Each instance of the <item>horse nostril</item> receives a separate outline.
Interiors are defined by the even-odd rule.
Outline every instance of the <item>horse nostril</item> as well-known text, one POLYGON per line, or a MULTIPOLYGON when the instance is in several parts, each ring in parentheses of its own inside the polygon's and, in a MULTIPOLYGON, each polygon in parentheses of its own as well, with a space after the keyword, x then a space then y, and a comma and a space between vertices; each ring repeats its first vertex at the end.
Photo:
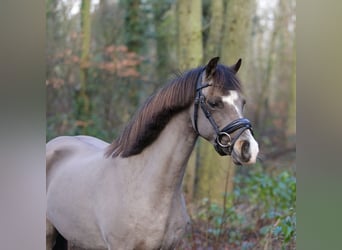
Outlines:
POLYGON ((249 161, 251 157, 250 150, 250 145, 249 141, 243 141, 241 148, 241 157, 244 162, 248 162, 249 161))

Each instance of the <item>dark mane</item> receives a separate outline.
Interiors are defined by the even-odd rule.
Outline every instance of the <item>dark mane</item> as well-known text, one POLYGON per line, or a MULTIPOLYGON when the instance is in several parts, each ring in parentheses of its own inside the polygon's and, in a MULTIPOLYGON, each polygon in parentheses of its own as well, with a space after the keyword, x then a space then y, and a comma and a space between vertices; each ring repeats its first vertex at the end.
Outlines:
MULTIPOLYGON (((196 83, 200 75, 203 71, 205 67, 198 67, 182 74, 171 81, 165 86, 153 95, 149 97, 124 129, 120 136, 108 147, 105 156, 108 157, 110 156, 115 157, 121 155, 121 157, 127 157, 141 153, 144 149, 155 141, 166 125, 174 115, 189 107, 194 102, 196 83)), ((223 90, 237 90, 241 91, 240 83, 231 69, 223 65, 217 65, 217 69, 214 78, 215 85, 223 90)))

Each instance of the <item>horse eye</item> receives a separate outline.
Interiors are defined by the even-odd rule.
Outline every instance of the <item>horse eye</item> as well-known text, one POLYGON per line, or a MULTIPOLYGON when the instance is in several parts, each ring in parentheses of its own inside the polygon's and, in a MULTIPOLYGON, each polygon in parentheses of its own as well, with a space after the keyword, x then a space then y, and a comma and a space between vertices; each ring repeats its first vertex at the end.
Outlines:
POLYGON ((222 104, 222 100, 217 98, 213 99, 209 99, 207 100, 207 104, 212 108, 219 108, 223 106, 222 104))

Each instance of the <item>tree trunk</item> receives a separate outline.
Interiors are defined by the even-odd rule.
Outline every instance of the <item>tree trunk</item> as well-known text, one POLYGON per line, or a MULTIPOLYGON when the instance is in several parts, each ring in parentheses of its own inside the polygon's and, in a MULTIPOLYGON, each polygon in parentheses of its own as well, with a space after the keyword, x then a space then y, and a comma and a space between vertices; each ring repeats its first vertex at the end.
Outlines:
POLYGON ((255 126, 262 135, 265 128, 264 124, 269 112, 269 99, 271 95, 270 90, 274 64, 277 58, 275 53, 276 47, 276 39, 277 39, 280 26, 278 17, 274 23, 275 27, 272 32, 270 40, 266 66, 265 75, 262 80, 261 84, 261 88, 258 95, 258 99, 254 116, 255 126))
POLYGON ((246 0, 242 1, 238 0, 226 0, 226 8, 224 20, 225 25, 223 35, 222 47, 221 51, 222 61, 226 64, 234 64, 240 58, 244 58, 247 50, 248 43, 250 36, 250 32, 251 22, 254 4, 252 0, 246 0))
POLYGON ((280 57, 278 69, 281 82, 281 86, 277 95, 277 99, 280 100, 284 107, 284 112, 282 115, 282 127, 286 128, 285 135, 290 132, 291 124, 295 122, 295 114, 293 113, 295 110, 295 87, 296 83, 295 74, 295 57, 294 42, 292 43, 290 41, 295 41, 295 37, 291 37, 291 33, 289 29, 291 22, 291 13, 294 13, 291 10, 291 1, 281 0, 279 1, 281 12, 281 16, 280 20, 281 24, 280 41, 280 57))
POLYGON ((273 114, 272 121, 278 134, 277 136, 280 143, 286 144, 286 139, 289 132, 289 124, 294 123, 295 121, 294 108, 295 102, 295 75, 294 66, 295 62, 294 49, 294 43, 290 42, 295 40, 290 31, 292 13, 291 6, 292 1, 284 0, 279 0, 277 23, 275 27, 278 31, 276 39, 276 48, 279 57, 274 67, 274 72, 276 77, 271 83, 269 109, 271 109, 273 114))
MULTIPOLYGON (((177 14, 178 42, 178 53, 177 53, 179 69, 183 71, 196 67, 203 64, 203 54, 202 31, 202 4, 201 0, 194 0, 190 1, 186 0, 178 0, 176 7, 177 14)), ((196 187, 195 181, 197 177, 196 174, 199 162, 198 161, 198 145, 195 149, 190 158, 185 176, 184 184, 184 188, 186 192, 186 198, 191 201, 195 193, 194 187, 196 187)))
POLYGON ((287 125, 287 135, 290 136, 295 135, 296 133, 296 48, 294 43, 293 50, 293 60, 292 71, 291 90, 289 106, 288 118, 287 125))
MULTIPOLYGON (((241 1, 233 0, 229 0, 226 6, 225 16, 223 18, 223 2, 219 1, 211 1, 211 19, 210 28, 206 51, 208 51, 207 56, 207 60, 220 50, 218 46, 222 38, 222 45, 220 54, 222 63, 229 65, 234 64, 239 58, 243 58, 247 48, 250 32, 251 12, 253 5, 252 0, 241 1), (222 27, 222 22, 218 19, 225 20, 225 26, 222 27), (221 37, 223 28, 224 28, 223 38, 221 37)), ((233 180, 235 172, 235 166, 229 157, 223 157, 218 155, 211 144, 207 142, 200 142, 200 167, 197 172, 198 180, 198 189, 195 193, 195 197, 199 199, 207 197, 214 202, 221 203, 223 199, 223 195, 226 190, 229 195, 233 190, 233 180), (225 185, 227 187, 225 191, 225 185)))
POLYGON ((140 4, 141 6, 141 0, 125 0, 124 3, 126 11, 125 22, 125 26, 126 44, 129 50, 135 52, 140 55, 144 50, 144 40, 146 39, 145 35, 146 21, 147 21, 141 13, 140 4))
MULTIPOLYGON (((292 63, 292 72, 291 89, 290 104, 288 118, 287 130, 287 134, 288 136, 292 136, 296 134, 296 34, 297 33, 293 32, 293 36, 292 55, 293 60, 292 63)), ((293 9, 289 12, 294 16, 296 3, 295 0, 294 0, 290 2, 292 3, 291 7, 293 9)), ((295 30, 296 25, 295 21, 293 22, 294 26, 293 29, 295 30)))
MULTIPOLYGON (((251 34, 250 33, 252 18, 253 9, 255 8, 255 3, 251 0, 240 1, 238 0, 228 0, 226 7, 225 18, 225 27, 223 37, 222 48, 225 48, 221 50, 222 58, 225 63, 230 65, 235 63, 240 58, 245 58, 248 46, 248 41, 250 41, 251 34)), ((227 173, 228 177, 227 190, 226 190, 228 194, 232 193, 234 186, 235 166, 230 159, 227 163, 227 173)), ((249 85, 244 84, 245 89, 247 89, 249 85)), ((239 75, 244 75, 245 69, 239 75)))
POLYGON ((176 16, 175 5, 174 3, 170 4, 157 0, 153 1, 154 18, 154 22, 156 37, 156 73, 157 77, 156 81, 160 85, 165 83, 160 81, 165 79, 166 77, 171 71, 176 69, 176 53, 177 47, 176 24, 176 16))
POLYGON ((81 51, 80 68, 80 89, 77 98, 77 120, 79 120, 79 126, 82 127, 81 130, 84 134, 87 126, 87 121, 89 117, 89 108, 90 110, 89 98, 87 94, 88 71, 89 65, 90 39, 91 34, 90 23, 90 0, 82 0, 81 7, 81 21, 82 43, 81 51))
POLYGON ((177 0, 177 9, 178 31, 178 58, 180 69, 184 70, 196 67, 203 63, 203 55, 202 32, 202 4, 201 0, 194 0, 190 1, 186 0, 177 0))
POLYGON ((206 43, 205 50, 205 61, 209 61, 212 57, 219 56, 220 54, 220 45, 222 40, 223 22, 224 9, 223 0, 214 0, 216 1, 211 1, 210 13, 211 13, 208 39, 206 43))

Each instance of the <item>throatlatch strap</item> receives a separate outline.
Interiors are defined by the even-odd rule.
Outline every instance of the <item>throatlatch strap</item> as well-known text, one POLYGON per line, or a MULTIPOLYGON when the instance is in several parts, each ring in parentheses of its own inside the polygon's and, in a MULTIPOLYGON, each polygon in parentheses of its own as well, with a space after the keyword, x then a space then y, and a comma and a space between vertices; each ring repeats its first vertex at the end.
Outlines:
MULTIPOLYGON (((194 120, 195 130, 198 135, 200 135, 198 130, 198 126, 197 122, 198 118, 198 109, 200 102, 202 103, 201 99, 202 95, 204 97, 202 93, 202 89, 207 87, 211 85, 207 83, 206 84, 202 86, 202 74, 205 69, 204 67, 203 69, 199 75, 196 84, 196 95, 194 105, 194 120)), ((201 105, 202 107, 202 104, 201 105)))

